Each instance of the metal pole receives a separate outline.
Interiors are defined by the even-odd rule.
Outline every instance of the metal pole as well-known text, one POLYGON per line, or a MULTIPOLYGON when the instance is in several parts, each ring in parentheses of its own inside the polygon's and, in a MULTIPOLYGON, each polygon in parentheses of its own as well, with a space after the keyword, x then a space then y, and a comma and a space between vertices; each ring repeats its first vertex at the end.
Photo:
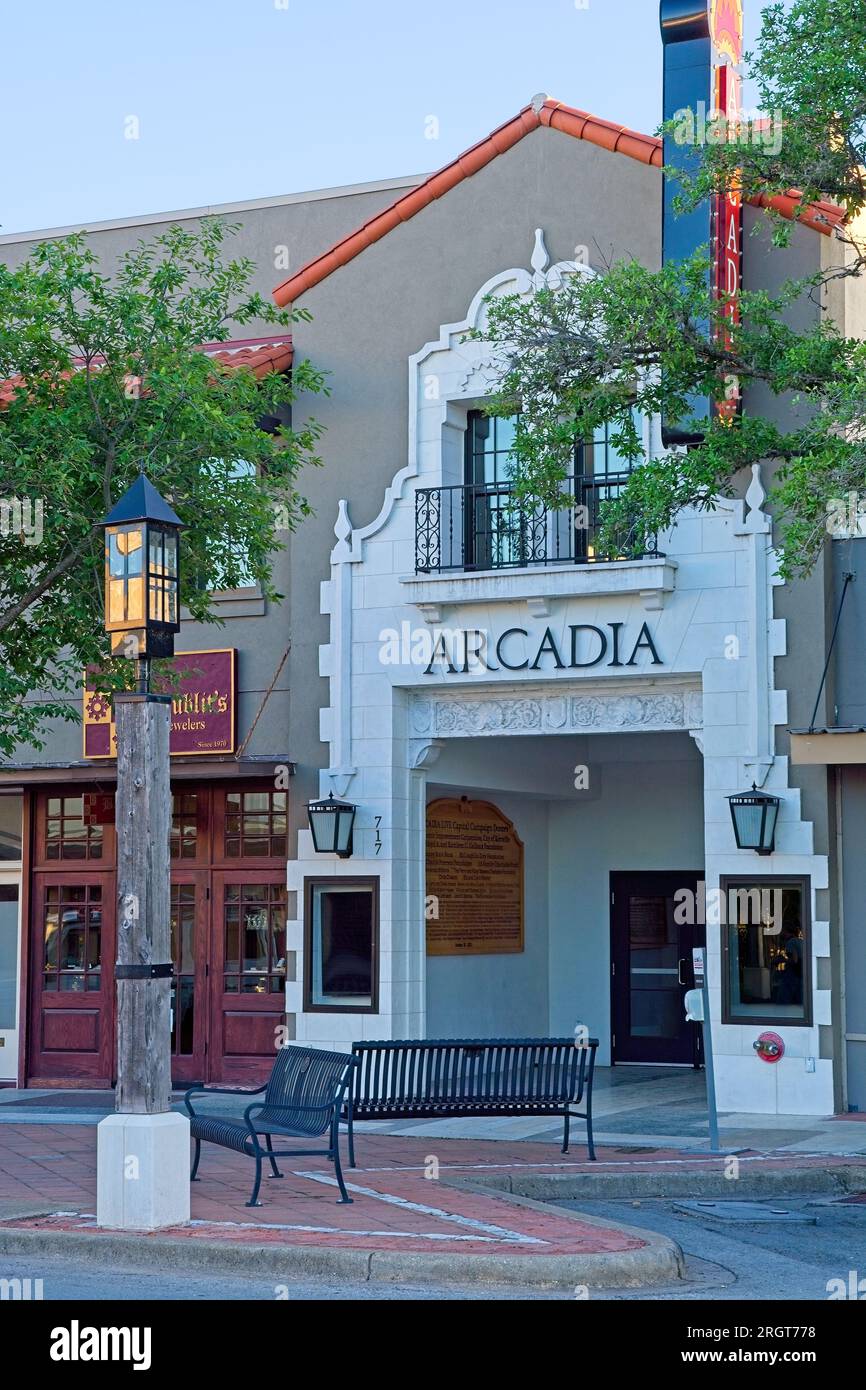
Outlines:
POLYGON ((702 1034, 704 1054, 710 1141, 710 1152, 720 1152, 718 1120, 714 1075, 714 1066, 710 1011, 709 990, 707 974, 706 949, 701 948, 703 960, 703 979, 701 987, 703 998, 703 1011, 702 1034))

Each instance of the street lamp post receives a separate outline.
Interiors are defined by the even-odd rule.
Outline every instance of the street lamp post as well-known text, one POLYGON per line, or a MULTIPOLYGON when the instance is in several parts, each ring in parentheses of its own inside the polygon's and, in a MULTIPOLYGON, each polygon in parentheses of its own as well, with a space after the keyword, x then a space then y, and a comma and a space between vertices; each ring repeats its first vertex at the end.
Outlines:
POLYGON ((98 1125, 97 1224, 114 1228, 153 1229, 189 1221, 189 1126, 187 1118, 171 1110, 170 780, 169 775, 170 697, 150 691, 150 661, 173 654, 174 635, 179 629, 179 534, 183 523, 142 473, 105 519, 105 626, 111 635, 112 652, 137 662, 137 691, 114 696, 117 737, 116 827, 117 831, 117 1077, 115 1113, 98 1125))

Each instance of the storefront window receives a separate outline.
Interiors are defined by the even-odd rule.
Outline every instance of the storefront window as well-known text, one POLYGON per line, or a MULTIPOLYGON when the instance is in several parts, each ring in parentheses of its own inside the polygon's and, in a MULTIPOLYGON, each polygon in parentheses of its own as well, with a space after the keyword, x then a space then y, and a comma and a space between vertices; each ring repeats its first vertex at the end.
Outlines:
POLYGON ((226 884, 224 915, 224 993, 277 993, 284 991, 286 975, 286 945, 287 889, 279 884, 247 884, 226 884))
POLYGON ((0 884, 0 1031, 15 1029, 17 1010, 18 935, 19 889, 17 884, 0 884))
POLYGON ((172 820, 170 850, 172 859, 196 859, 198 854, 198 796, 196 792, 173 793, 172 800, 172 820))
POLYGON ((23 798, 19 795, 0 795, 0 861, 19 861, 22 856, 22 828, 23 798))
POLYGON ((47 799, 45 854, 47 860, 96 860, 103 858, 103 825, 97 818, 97 812, 93 807, 93 799, 87 795, 51 797, 47 799))
POLYGON ((373 1012, 377 1011, 378 975, 378 879, 333 880, 324 881, 307 880, 306 919, 306 937, 305 1006, 308 1010, 373 1012))
POLYGON ((285 858, 287 853, 287 791, 243 791, 225 793, 225 858, 285 858))
POLYGON ((762 1023, 811 1024, 809 879, 774 879, 757 877, 748 879, 723 879, 721 899, 723 911, 724 1023, 762 1023))
POLYGON ((63 884, 47 886, 43 924, 44 955, 43 968, 43 988, 50 992, 79 992, 96 991, 101 988, 101 890, 100 886, 63 884))
POLYGON ((175 974, 172 983, 172 1050, 175 1055, 191 1055, 194 1049, 195 1000, 194 996, 196 901, 196 890, 193 884, 171 884, 171 955, 175 974))

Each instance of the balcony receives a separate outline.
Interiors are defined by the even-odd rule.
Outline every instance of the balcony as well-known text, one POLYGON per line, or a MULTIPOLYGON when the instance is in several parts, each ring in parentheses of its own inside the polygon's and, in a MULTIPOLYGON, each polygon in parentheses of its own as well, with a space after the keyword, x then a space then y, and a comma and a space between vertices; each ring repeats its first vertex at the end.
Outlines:
MULTIPOLYGON (((606 562, 619 558, 599 553, 596 542, 600 504, 616 496, 627 479, 625 475, 604 475, 602 479, 573 477, 564 480, 563 491, 574 498, 572 505, 554 511, 541 504, 515 499, 511 483, 482 483, 417 490, 415 512, 415 571, 418 575, 515 569, 606 562)), ((658 556, 655 537, 648 538, 645 556, 658 556)))
POLYGON ((606 474, 598 478, 571 477, 563 483, 563 494, 572 496, 572 505, 557 509, 515 499, 510 483, 473 484, 418 490, 415 495, 415 574, 401 581, 407 600, 419 608, 429 623, 440 622, 444 609, 477 603, 524 601, 533 616, 544 617, 554 600, 577 596, 638 595, 647 609, 660 609, 674 588, 677 565, 658 551, 655 537, 648 538, 643 556, 633 560, 600 553, 597 543, 600 504, 617 495, 628 475, 606 474))

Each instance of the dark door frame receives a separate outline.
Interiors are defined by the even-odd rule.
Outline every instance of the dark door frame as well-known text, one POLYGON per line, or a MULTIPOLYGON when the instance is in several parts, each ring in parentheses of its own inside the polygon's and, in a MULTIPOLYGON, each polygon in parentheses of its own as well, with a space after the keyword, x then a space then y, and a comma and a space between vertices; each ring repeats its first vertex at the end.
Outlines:
MULTIPOLYGON (((697 886, 705 877, 705 869, 687 871, 659 870, 627 870, 610 872, 609 898, 610 908, 610 1007, 611 1065, 621 1064, 676 1065, 697 1067, 702 1065, 701 1029, 687 1024, 683 1010, 683 1029, 690 1029, 692 1044, 688 1054, 678 1058, 667 1057, 654 1061, 649 1058, 617 1058, 615 1039, 619 1031, 621 1051, 622 1047, 623 1028, 616 1025, 627 1015, 629 979, 616 975, 617 954, 615 935, 618 926, 616 892, 629 892, 629 885, 645 884, 648 891, 697 886)), ((683 926, 689 943, 681 948, 679 962, 685 961, 685 967, 680 965, 683 990, 694 987, 691 956, 691 946, 705 945, 706 929, 704 922, 683 926)))

